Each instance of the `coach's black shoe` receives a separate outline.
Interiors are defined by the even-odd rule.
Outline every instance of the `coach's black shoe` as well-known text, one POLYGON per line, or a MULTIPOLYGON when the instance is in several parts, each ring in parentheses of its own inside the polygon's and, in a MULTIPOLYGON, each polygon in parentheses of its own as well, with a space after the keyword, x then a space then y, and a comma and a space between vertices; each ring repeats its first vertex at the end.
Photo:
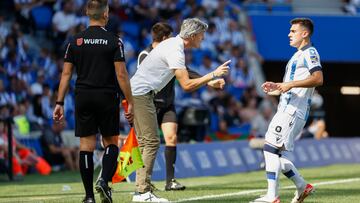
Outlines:
POLYGON ((112 203, 112 196, 111 189, 107 184, 102 178, 99 178, 96 183, 95 186, 96 191, 100 194, 100 198, 102 203, 112 203))
POLYGON ((175 190, 185 190, 186 187, 182 185, 174 179, 173 178, 170 182, 165 185, 165 189, 166 191, 175 190))
POLYGON ((83 203, 95 203, 95 199, 92 197, 85 197, 82 202, 83 203))

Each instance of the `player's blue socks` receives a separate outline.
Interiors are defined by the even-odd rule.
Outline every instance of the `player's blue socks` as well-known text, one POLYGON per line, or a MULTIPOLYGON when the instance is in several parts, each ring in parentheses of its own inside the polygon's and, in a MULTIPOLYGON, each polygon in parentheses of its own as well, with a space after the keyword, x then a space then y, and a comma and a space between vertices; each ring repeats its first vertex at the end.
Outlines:
POLYGON ((266 169, 268 185, 267 195, 266 196, 271 199, 274 199, 278 197, 278 180, 281 167, 280 164, 279 154, 279 150, 275 147, 265 144, 264 149, 264 154, 266 169))

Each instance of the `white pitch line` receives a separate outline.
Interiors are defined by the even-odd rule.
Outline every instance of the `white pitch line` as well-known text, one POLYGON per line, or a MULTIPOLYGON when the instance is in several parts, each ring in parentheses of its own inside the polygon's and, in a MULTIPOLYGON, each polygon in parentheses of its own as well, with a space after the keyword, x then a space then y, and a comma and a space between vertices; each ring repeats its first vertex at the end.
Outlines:
MULTIPOLYGON (((170 201, 174 203, 183 202, 194 201, 198 200, 211 199, 226 197, 235 196, 239 196, 246 195, 254 193, 262 192, 266 192, 268 190, 264 189, 256 189, 254 190, 249 190, 238 192, 231 193, 227 193, 215 195, 209 195, 197 197, 190 198, 178 200, 176 201, 170 201)), ((360 181, 360 178, 352 178, 350 179, 346 179, 330 181, 320 182, 312 184, 312 185, 316 186, 325 185, 330 185, 342 183, 346 183, 360 181)), ((294 186, 287 186, 282 188, 286 189, 292 189, 296 187, 294 186)))

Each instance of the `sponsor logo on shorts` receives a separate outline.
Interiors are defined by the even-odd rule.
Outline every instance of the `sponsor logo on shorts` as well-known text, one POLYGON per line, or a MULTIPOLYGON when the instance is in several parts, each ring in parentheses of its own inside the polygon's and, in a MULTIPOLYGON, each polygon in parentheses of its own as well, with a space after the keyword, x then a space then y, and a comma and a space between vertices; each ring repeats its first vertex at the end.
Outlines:
POLYGON ((280 133, 282 129, 282 127, 280 126, 276 126, 275 129, 276 132, 280 133))
POLYGON ((293 126, 294 122, 292 120, 289 124, 289 127, 293 126))

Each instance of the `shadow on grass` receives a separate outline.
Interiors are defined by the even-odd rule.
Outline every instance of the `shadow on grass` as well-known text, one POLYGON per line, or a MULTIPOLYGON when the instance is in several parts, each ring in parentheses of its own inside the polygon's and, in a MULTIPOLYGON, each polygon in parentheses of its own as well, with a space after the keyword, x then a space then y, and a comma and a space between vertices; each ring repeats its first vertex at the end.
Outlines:
MULTIPOLYGON (((259 188, 259 184, 256 183, 252 184, 254 186, 240 182, 238 184, 220 183, 222 184, 216 183, 209 185, 199 185, 195 186, 187 187, 186 191, 190 191, 190 190, 194 191, 215 190, 215 191, 220 190, 228 190, 230 193, 232 189, 233 191, 232 192, 236 192, 244 190, 263 189, 265 189, 265 187, 263 188, 259 188)), ((266 183, 266 182, 265 178, 263 181, 255 181, 257 182, 261 182, 266 183)))
MULTIPOLYGON (((10 195, 0 195, 0 198, 12 198, 10 199, 17 198, 15 199, 22 198, 41 197, 59 197, 64 196, 68 197, 71 196, 75 196, 84 195, 84 193, 80 192, 62 192, 60 193, 56 193, 38 194, 28 194, 20 195, 22 194, 10 195)), ((120 191, 112 191, 113 194, 128 194, 133 191, 127 190, 124 190, 120 191)), ((97 194, 99 194, 95 192, 95 196, 97 194)))

